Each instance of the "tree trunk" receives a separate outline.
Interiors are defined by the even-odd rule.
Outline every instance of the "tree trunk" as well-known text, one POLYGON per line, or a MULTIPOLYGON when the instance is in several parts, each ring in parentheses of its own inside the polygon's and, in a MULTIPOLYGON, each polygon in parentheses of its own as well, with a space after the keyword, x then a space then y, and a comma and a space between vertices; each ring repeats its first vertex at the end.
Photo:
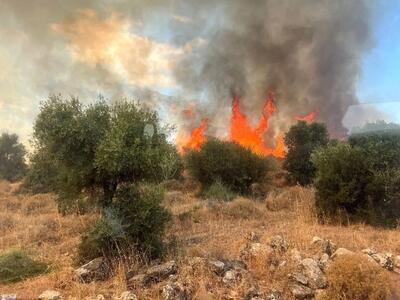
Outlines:
POLYGON ((102 204, 103 208, 105 208, 111 205, 115 192, 117 188, 117 183, 113 182, 104 182, 103 185, 103 200, 102 204))

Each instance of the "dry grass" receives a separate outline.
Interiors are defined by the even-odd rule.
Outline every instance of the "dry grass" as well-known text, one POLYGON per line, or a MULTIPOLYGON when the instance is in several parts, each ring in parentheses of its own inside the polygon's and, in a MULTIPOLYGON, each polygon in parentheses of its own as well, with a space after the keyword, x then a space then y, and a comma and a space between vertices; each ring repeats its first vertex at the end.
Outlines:
MULTIPOLYGON (((317 222, 313 208, 314 194, 310 188, 290 187, 275 191, 264 201, 256 201, 240 198, 230 203, 221 203, 209 202, 197 198, 194 191, 183 190, 170 192, 166 205, 174 215, 174 221, 168 230, 167 237, 177 239, 179 250, 169 255, 182 262, 180 277, 194 284, 196 299, 221 299, 228 296, 228 292, 219 279, 202 268, 194 273, 193 268, 188 268, 186 262, 189 256, 211 257, 223 259, 237 259, 249 233, 255 232, 261 235, 261 242, 267 242, 273 236, 279 234, 285 237, 290 243, 290 249, 297 248, 303 254, 313 253, 311 242, 314 235, 333 240, 338 246, 357 251, 368 247, 383 251, 400 254, 400 230, 377 229, 363 224, 347 226, 338 226, 322 225, 317 222), (273 200, 273 211, 270 207, 273 200)), ((73 261, 80 234, 96 216, 62 216, 58 214, 52 195, 21 196, 12 194, 13 187, 4 182, 0 184, 0 252, 13 248, 29 249, 33 256, 53 266, 53 272, 18 283, 0 286, 1 293, 16 293, 23 299, 32 299, 48 288, 61 291, 65 297, 71 296, 81 299, 99 294, 109 295, 118 294, 126 289, 124 278, 125 270, 130 267, 124 264, 118 266, 114 275, 108 281, 88 284, 83 284, 73 281, 73 261)), ((280 267, 276 267, 277 257, 270 256, 259 258, 249 262, 249 272, 256 278, 261 289, 266 291, 272 288, 284 288, 287 282, 287 276, 295 266, 290 263, 280 267)), ((159 284, 150 289, 138 291, 139 299, 160 299, 159 284)), ((250 283, 245 282, 230 291, 234 297, 240 299, 250 283)), ((395 278, 395 285, 400 286, 399 278, 395 278)), ((289 252, 282 256, 289 261, 289 252)), ((292 299, 286 293, 283 299, 292 299)))
POLYGON ((345 255, 338 258, 328 267, 327 274, 329 285, 324 299, 353 300, 370 300, 393 299, 395 297, 392 292, 393 283, 389 273, 374 263, 369 262, 366 258, 359 255, 345 255))

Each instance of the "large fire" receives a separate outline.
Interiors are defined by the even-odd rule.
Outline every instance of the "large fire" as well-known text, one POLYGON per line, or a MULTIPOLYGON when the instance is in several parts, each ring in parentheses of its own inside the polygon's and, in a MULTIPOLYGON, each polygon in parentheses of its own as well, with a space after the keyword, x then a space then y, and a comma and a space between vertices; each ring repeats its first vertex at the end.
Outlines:
MULTIPOLYGON (((235 96, 232 103, 232 110, 229 139, 253 151, 253 152, 263 156, 267 156, 271 155, 282 159, 285 155, 285 146, 283 136, 281 133, 275 139, 275 147, 268 147, 265 142, 264 136, 268 129, 269 125, 269 119, 277 110, 274 101, 274 97, 273 93, 269 93, 264 106, 263 111, 257 126, 252 127, 248 120, 246 115, 240 110, 239 97, 235 96)), ((200 125, 192 130, 190 136, 180 132, 177 138, 177 145, 181 152, 184 152, 191 149, 200 149, 201 145, 206 141, 205 132, 208 119, 203 119, 200 125)), ((185 110, 185 115, 188 115, 185 110)))

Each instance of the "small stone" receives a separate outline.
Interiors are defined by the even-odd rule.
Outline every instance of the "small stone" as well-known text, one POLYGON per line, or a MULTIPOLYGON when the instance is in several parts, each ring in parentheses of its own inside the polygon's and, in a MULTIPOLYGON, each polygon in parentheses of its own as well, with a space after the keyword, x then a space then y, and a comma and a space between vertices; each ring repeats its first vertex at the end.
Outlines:
POLYGON ((263 244, 259 243, 250 243, 252 244, 247 244, 240 252, 240 258, 245 260, 253 257, 266 256, 273 252, 273 249, 268 245, 263 244))
POLYGON ((262 296, 262 295, 259 290, 259 289, 253 286, 254 287, 250 287, 246 292, 244 298, 246 300, 250 300, 257 299, 257 298, 262 296))
POLYGON ((235 284, 241 280, 242 275, 241 275, 240 271, 234 270, 230 270, 226 272, 222 280, 223 280, 224 284, 231 286, 235 284))
POLYGON ((208 260, 208 265, 211 271, 212 271, 216 274, 221 276, 222 275, 223 275, 226 269, 226 266, 224 262, 217 260, 213 259, 209 259, 211 260, 208 260))
POLYGON ((50 290, 46 290, 37 298, 40 300, 62 300, 63 298, 59 292, 58 291, 50 290))
POLYGON ((339 256, 346 255, 352 255, 356 254, 354 252, 344 248, 338 248, 331 256, 332 260, 333 259, 339 256))
POLYGON ((275 289, 272 289, 272 290, 268 292, 266 296, 266 300, 280 300, 282 296, 282 293, 279 291, 275 289))
POLYGON ((372 255, 377 253, 378 252, 374 250, 369 248, 368 248, 361 250, 361 252, 370 256, 372 256, 372 255))
POLYGON ((301 253, 296 249, 292 249, 291 252, 291 256, 292 260, 296 262, 300 262, 302 260, 301 253))
POLYGON ((130 278, 128 277, 132 275, 129 271, 127 274, 127 284, 129 288, 140 286, 148 286, 154 283, 160 282, 166 279, 171 275, 176 274, 178 269, 178 266, 175 261, 169 261, 169 262, 151 267, 151 268, 147 269, 145 273, 134 276, 130 278))
POLYGON ((188 284, 184 284, 179 282, 171 282, 169 283, 163 287, 162 292, 162 296, 164 300, 189 300, 193 298, 194 290, 188 284))
POLYGON ((285 252, 287 251, 289 247, 289 243, 280 235, 275 235, 270 241, 269 245, 275 250, 277 250, 281 252, 285 252))
POLYGON ((312 239, 312 244, 320 243, 324 240, 323 239, 317 236, 314 236, 312 239))
POLYGON ((314 289, 319 289, 323 288, 327 286, 327 281, 325 276, 315 260, 314 260, 310 258, 306 258, 301 261, 301 265, 303 269, 303 274, 307 277, 308 281, 310 287, 314 289))
POLYGON ((75 275, 77 276, 78 280, 82 281, 84 283, 88 283, 92 281, 101 280, 107 279, 106 278, 108 274, 108 269, 105 260, 101 257, 100 257, 91 261, 86 264, 75 270, 75 275))
POLYGON ((122 293, 118 299, 119 300, 137 300, 137 296, 132 292, 128 291, 126 291, 122 293))
POLYGON ((390 253, 377 253, 370 256, 384 268, 391 271, 394 269, 394 264, 393 255, 390 253))
POLYGON ((230 260, 225 262, 225 269, 228 270, 234 269, 235 270, 247 270, 247 266, 243 261, 239 260, 230 260))
POLYGON ((327 253, 323 253, 319 261, 319 264, 321 267, 323 271, 327 266, 329 262, 329 258, 330 258, 328 254, 327 253))
POLYGON ((297 272, 291 274, 290 273, 289 278, 295 281, 304 285, 307 285, 308 284, 308 280, 306 276, 301 273, 297 272))
POLYGON ((336 244, 335 244, 329 240, 324 240, 322 243, 322 252, 328 254, 330 257, 336 250, 336 244))
POLYGON ((289 285, 289 289, 292 294, 295 298, 296 299, 301 299, 299 300, 306 299, 311 299, 314 295, 314 291, 310 288, 304 285, 297 283, 293 283, 289 285))

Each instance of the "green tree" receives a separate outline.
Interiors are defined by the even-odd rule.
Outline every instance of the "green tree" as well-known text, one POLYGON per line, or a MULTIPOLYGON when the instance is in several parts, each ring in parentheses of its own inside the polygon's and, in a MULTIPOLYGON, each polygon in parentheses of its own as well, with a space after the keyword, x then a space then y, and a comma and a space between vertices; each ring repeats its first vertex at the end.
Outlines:
POLYGON ((162 179, 162 163, 165 157, 176 151, 167 141, 168 129, 162 127, 156 112, 147 109, 138 103, 123 100, 112 105, 107 104, 103 99, 89 105, 83 105, 75 97, 68 100, 62 99, 58 96, 53 96, 41 104, 40 111, 34 126, 34 139, 36 151, 47 154, 57 168, 57 180, 53 180, 54 189, 59 196, 59 202, 65 203, 80 196, 84 193, 91 193, 95 191, 101 191, 100 201, 101 207, 107 207, 112 203, 114 194, 121 183, 136 183, 142 181, 158 181, 162 179))
POLYGON ((10 181, 14 181, 20 179, 24 174, 26 170, 25 158, 26 151, 24 145, 18 141, 18 135, 14 134, 3 133, 0 137, 0 179, 5 179, 10 181))
POLYGON ((289 173, 289 179, 302 185, 306 185, 312 183, 315 173, 315 168, 310 158, 313 151, 316 149, 327 145, 329 140, 328 134, 325 124, 315 123, 308 124, 304 121, 300 121, 295 125, 293 125, 285 135, 285 143, 288 149, 283 166, 289 173))
POLYGON ((242 193, 249 193, 251 184, 259 181, 265 179, 266 174, 271 167, 271 163, 269 159, 257 155, 238 144, 214 139, 206 142, 199 151, 193 150, 186 155, 186 160, 187 166, 190 172, 196 179, 200 181, 204 190, 206 190, 215 183, 219 183, 225 186, 235 192, 242 193))

